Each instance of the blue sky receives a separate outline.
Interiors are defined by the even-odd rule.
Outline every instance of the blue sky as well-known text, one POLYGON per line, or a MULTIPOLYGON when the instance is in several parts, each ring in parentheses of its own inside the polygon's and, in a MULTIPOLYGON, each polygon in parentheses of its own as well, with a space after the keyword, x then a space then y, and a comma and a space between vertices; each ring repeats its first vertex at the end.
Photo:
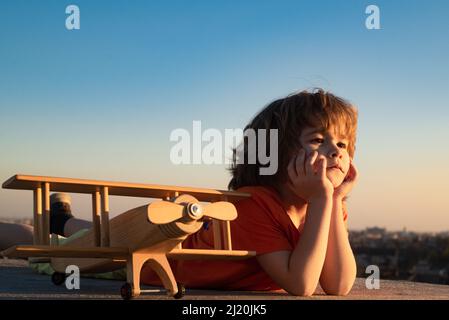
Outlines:
MULTIPOLYGON (((449 206, 445 203, 443 190, 449 177, 448 160, 449 117, 447 93, 449 88, 449 1, 439 1, 132 1, 4 1, 0 3, 0 176, 3 181, 18 173, 224 188, 230 178, 223 165, 175 166, 169 162, 170 132, 177 128, 191 129, 193 120, 201 120, 203 128, 242 128, 258 110, 271 101, 295 90, 322 87, 348 99, 358 105, 360 117, 356 162, 361 172, 361 180, 350 201, 351 228, 378 225, 393 229, 438 230, 449 229, 449 206), (65 27, 65 7, 70 4, 78 4, 81 14, 81 29, 69 31, 65 27), (380 8, 381 30, 367 30, 365 8, 373 3, 380 8)), ((0 190, 0 216, 26 216, 31 207, 31 195, 23 191, 0 190)), ((88 201, 80 197, 79 214, 88 218, 88 201)), ((125 201, 117 201, 117 212, 130 204, 125 201)))

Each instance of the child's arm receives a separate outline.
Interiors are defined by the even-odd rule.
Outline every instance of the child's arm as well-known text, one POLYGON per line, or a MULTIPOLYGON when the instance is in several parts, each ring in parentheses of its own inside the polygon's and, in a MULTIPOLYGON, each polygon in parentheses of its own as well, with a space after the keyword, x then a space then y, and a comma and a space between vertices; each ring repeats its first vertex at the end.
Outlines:
POLYGON ((348 234, 343 218, 342 200, 334 199, 333 203, 326 256, 320 279, 320 284, 322 288, 327 294, 338 295, 347 295, 351 289, 355 280, 356 274, 356 264, 354 256, 350 246, 348 234))
POLYGON ((327 251, 325 260, 320 280, 321 287, 327 294, 342 295, 348 294, 352 287, 356 276, 356 263, 349 241, 348 232, 343 217, 343 200, 351 190, 355 184, 358 177, 358 171, 352 162, 349 172, 343 183, 339 187, 334 190, 332 211, 327 251))
POLYGON ((302 296, 309 296, 313 294, 317 286, 324 263, 329 233, 329 228, 331 217, 332 201, 332 197, 325 196, 310 202, 307 209, 307 220, 304 227, 303 232, 293 252, 287 251, 279 251, 262 255, 258 257, 258 261, 267 274, 281 287, 292 294, 302 296))
POLYGON ((258 256, 258 261, 262 267, 275 282, 284 289, 294 295, 309 296, 313 294, 317 286, 325 259, 331 218, 333 186, 326 176, 327 161, 324 157, 320 157, 318 170, 316 173, 313 167, 319 153, 314 152, 305 162, 305 153, 302 149, 296 160, 294 158, 289 165, 288 171, 291 183, 292 191, 302 198, 307 200, 308 204, 307 208, 306 221, 301 237, 293 251, 279 251, 258 256))

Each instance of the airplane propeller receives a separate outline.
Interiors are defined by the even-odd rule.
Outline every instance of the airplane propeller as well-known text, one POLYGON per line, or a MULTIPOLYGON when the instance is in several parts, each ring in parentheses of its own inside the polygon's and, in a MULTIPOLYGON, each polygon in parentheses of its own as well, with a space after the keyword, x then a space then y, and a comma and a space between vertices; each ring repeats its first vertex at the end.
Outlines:
POLYGON ((201 204, 193 202, 186 204, 180 204, 168 201, 155 201, 150 204, 148 208, 148 215, 149 221, 155 224, 163 224, 175 221, 184 217, 188 217, 193 220, 197 220, 204 216, 206 216, 215 219, 228 221, 229 220, 234 220, 237 216, 237 211, 235 207, 232 203, 224 201, 213 202, 213 203, 203 206, 201 204))

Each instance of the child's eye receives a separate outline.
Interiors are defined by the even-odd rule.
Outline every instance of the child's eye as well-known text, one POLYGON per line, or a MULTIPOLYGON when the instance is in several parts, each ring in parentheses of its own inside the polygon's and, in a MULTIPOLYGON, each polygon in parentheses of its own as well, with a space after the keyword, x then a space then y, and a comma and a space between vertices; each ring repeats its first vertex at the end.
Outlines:
POLYGON ((323 139, 319 138, 314 138, 316 139, 312 139, 311 142, 314 143, 322 143, 325 141, 323 139))

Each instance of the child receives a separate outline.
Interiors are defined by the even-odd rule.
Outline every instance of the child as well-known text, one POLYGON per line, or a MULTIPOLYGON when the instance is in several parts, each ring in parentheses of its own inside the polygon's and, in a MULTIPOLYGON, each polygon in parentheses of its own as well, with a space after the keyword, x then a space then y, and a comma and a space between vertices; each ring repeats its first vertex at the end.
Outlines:
MULTIPOLYGON (((241 261, 196 260, 174 261, 172 265, 176 278, 188 288, 209 288, 235 290, 270 290, 283 289, 294 295, 309 296, 313 294, 319 282, 326 294, 346 295, 352 287, 356 274, 356 264, 349 242, 346 226, 347 213, 344 204, 345 199, 357 180, 357 171, 352 161, 355 149, 357 112, 347 101, 318 89, 315 93, 303 91, 272 102, 251 121, 245 129, 278 129, 279 143, 279 170, 274 176, 259 175, 260 164, 233 164, 231 168, 232 177, 228 188, 238 191, 251 193, 252 197, 236 203, 238 218, 230 223, 234 249, 257 251, 257 257, 241 261)), ((183 243, 183 248, 213 249, 213 228, 209 227, 189 236, 183 243)), ((155 274, 149 267, 143 267, 142 282, 153 285, 160 283, 155 274)))
MULTIPOLYGON (((236 202, 238 218, 231 222, 233 249, 256 251, 257 257, 235 261, 213 260, 176 260, 170 262, 176 279, 188 288, 200 288, 234 290, 272 290, 283 289, 294 295, 309 296, 313 294, 319 282, 326 294, 345 295, 351 290, 356 274, 356 264, 349 242, 346 226, 347 214, 344 203, 347 196, 357 180, 357 170, 352 161, 355 149, 357 113, 354 107, 346 101, 320 89, 314 92, 303 91, 272 102, 249 123, 246 129, 277 129, 279 138, 278 155, 278 171, 273 175, 259 175, 260 164, 237 163, 236 159, 231 167, 232 177, 228 189, 250 193, 252 197, 236 202)), ((213 227, 209 226, 188 237, 183 243, 183 248, 213 249, 213 227)), ((63 212, 53 228, 68 236, 87 224, 63 212)), ((160 280, 148 265, 143 267, 140 281, 149 285, 161 285, 160 280)))

